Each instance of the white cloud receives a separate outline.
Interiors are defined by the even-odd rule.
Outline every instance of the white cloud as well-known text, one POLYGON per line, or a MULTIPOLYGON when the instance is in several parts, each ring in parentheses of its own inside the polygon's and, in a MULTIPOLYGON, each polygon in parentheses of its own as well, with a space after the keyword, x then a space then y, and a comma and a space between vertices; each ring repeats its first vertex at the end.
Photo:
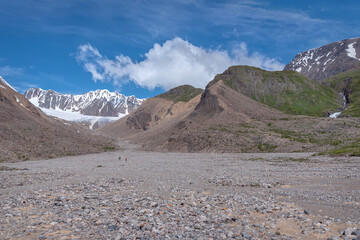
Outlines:
POLYGON ((21 68, 16 67, 12 67, 8 65, 4 66, 0 66, 0 76, 6 77, 15 76, 23 75, 23 69, 21 68))
POLYGON ((115 85, 120 86, 128 81, 132 81, 142 87, 153 89, 159 86, 165 90, 184 84, 189 84, 196 87, 204 88, 208 82, 212 80, 216 74, 221 73, 232 65, 247 65, 259 67, 268 70, 281 70, 285 66, 275 59, 268 58, 257 52, 250 54, 245 43, 238 44, 229 54, 226 50, 212 49, 206 49, 192 45, 192 44, 180 38, 177 37, 167 41, 161 45, 157 43, 145 54, 145 60, 138 62, 133 62, 129 57, 121 55, 112 60, 102 56, 98 50, 89 44, 81 45, 78 49, 77 57, 78 62, 82 64, 86 71, 90 72, 94 81, 112 81, 115 85))
POLYGON ((235 46, 232 51, 232 55, 234 56, 233 62, 236 62, 237 65, 246 65, 258 67, 267 70, 273 71, 277 70, 281 70, 284 68, 284 64, 280 63, 277 59, 265 57, 265 56, 257 52, 255 52, 251 54, 249 54, 246 43, 240 43, 235 46))

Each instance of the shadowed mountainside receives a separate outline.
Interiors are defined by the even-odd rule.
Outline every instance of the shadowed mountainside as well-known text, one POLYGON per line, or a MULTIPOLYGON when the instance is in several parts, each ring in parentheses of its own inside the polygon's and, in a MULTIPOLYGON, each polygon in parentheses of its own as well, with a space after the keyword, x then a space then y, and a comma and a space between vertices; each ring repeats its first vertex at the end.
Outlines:
POLYGON ((97 136, 93 136, 83 130, 78 126, 71 123, 58 120, 47 116, 32 104, 23 96, 8 85, 2 78, 0 84, 0 161, 19 161, 31 159, 48 158, 70 155, 77 155, 104 151, 104 149, 113 149, 114 145, 110 139, 97 136))

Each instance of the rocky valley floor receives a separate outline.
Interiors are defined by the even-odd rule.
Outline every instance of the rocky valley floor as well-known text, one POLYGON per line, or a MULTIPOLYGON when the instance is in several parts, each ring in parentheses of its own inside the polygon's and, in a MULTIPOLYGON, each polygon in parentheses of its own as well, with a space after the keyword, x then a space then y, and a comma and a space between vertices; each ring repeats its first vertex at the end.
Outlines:
POLYGON ((125 151, 60 158, 42 161, 30 161, 15 163, 0 163, 0 239, 230 239, 360 239, 360 158, 332 158, 324 156, 313 156, 309 153, 204 154, 144 152, 130 149, 125 151))

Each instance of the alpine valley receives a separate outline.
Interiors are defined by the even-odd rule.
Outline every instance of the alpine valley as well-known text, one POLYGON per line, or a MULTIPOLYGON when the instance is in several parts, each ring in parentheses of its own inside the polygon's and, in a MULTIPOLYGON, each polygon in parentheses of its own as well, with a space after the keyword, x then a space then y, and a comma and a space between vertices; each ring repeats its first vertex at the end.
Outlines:
POLYGON ((307 1, 235 0, 120 1, 116 0, 90 1, 0 0, 0 129, 0 240, 110 239, 115 240, 192 240, 235 240, 360 240, 360 1, 307 1))
MULTIPOLYGON (((138 144, 145 150, 156 151, 199 152, 317 152, 322 154, 343 155, 360 155, 360 69, 360 37, 340 41, 300 53, 281 71, 267 71, 259 68, 247 66, 232 66, 214 77, 203 90, 189 85, 178 86, 160 95, 144 100, 132 96, 128 97, 116 92, 112 93, 107 90, 96 90, 81 95, 61 94, 54 91, 37 88, 28 89, 22 96, 12 88, 2 79, 0 91, 1 110, 7 112, 1 115, 2 138, 9 143, 1 145, 1 151, 8 161, 19 160, 66 154, 74 154, 73 147, 83 144, 81 140, 70 140, 77 143, 70 147, 67 139, 75 139, 83 134, 96 134, 97 150, 89 147, 88 151, 98 151, 105 143, 114 148, 106 139, 125 140, 138 144), (45 143, 50 136, 56 136, 63 150, 53 153, 49 150, 42 154, 45 143), (25 148, 17 147, 19 142, 25 143, 25 148), (42 139, 40 145, 36 142, 42 139)), ((50 141, 47 150, 55 146, 50 141)))

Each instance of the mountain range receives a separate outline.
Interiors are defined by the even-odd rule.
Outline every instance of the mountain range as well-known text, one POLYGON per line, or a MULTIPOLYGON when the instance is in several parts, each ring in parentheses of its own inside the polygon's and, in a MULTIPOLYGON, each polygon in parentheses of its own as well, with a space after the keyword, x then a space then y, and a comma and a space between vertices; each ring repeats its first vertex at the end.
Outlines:
POLYGON ((80 95, 64 94, 59 93, 52 90, 43 90, 39 88, 29 88, 24 94, 25 97, 36 106, 43 110, 46 114, 67 120, 74 121, 84 121, 90 123, 90 128, 96 128, 112 121, 118 120, 119 118, 124 116, 136 109, 144 100, 136 98, 135 96, 125 96, 117 92, 110 92, 107 90, 100 90, 92 91, 80 95))

